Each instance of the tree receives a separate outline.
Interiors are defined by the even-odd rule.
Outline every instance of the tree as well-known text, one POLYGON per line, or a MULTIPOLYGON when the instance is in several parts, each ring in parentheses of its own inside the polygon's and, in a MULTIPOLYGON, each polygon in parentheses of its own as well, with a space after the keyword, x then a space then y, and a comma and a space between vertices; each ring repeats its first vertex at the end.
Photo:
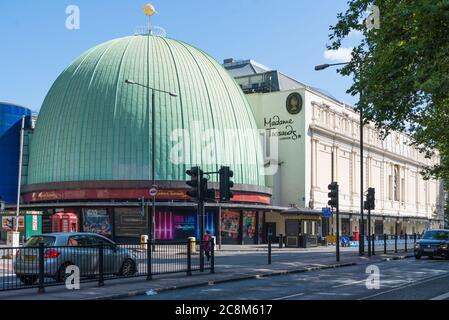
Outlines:
POLYGON ((363 32, 363 38, 358 46, 353 49, 351 63, 338 71, 345 76, 353 75, 354 82, 347 92, 353 95, 363 93, 355 109, 363 108, 365 122, 372 121, 385 138, 393 129, 410 135, 412 145, 425 154, 430 159, 437 149, 440 157, 440 164, 430 165, 422 171, 425 178, 442 178, 449 182, 449 0, 349 0, 347 12, 338 14, 338 22, 330 28, 331 32, 330 37, 331 43, 327 48, 335 50, 342 46, 342 40, 346 38, 353 29, 363 32), (380 11, 380 28, 369 30, 364 22, 371 6, 377 6, 380 11))

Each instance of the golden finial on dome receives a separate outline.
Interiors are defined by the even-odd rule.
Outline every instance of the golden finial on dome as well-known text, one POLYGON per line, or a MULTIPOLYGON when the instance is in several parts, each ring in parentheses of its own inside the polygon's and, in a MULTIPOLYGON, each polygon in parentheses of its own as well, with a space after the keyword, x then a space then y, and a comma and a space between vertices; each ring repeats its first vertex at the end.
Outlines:
POLYGON ((150 17, 157 13, 157 10, 156 12, 155 7, 151 4, 149 3, 147 4, 143 7, 143 11, 146 16, 150 17))

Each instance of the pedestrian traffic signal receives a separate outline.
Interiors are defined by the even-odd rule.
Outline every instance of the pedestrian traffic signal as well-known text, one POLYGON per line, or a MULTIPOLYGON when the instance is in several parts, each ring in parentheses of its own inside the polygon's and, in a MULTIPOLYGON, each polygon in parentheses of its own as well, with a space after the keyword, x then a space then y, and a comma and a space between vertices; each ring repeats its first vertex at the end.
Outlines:
POLYGON ((368 210, 374 210, 375 208, 375 188, 368 188, 368 190, 365 203, 365 209, 368 210))
POLYGON ((186 174, 191 177, 191 180, 187 181, 187 185, 191 187, 191 190, 187 191, 186 194, 194 200, 200 200, 201 198, 201 183, 203 179, 203 173, 200 169, 199 167, 192 167, 191 169, 186 171, 186 174))
POLYGON ((231 171, 229 167, 222 166, 219 172, 220 176, 220 200, 223 201, 228 201, 233 197, 233 193, 230 189, 234 187, 234 183, 231 179, 233 176, 233 171, 231 171))
POLYGON ((328 187, 328 191, 329 189, 330 191, 328 194, 329 199, 328 204, 330 206, 336 208, 338 207, 338 198, 339 194, 338 185, 336 182, 332 182, 328 187))

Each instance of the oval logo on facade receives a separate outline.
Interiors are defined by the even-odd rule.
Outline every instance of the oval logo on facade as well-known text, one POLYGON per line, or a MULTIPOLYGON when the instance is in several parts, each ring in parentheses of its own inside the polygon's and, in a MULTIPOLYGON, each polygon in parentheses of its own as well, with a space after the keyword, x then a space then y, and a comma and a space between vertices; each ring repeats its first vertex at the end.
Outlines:
POLYGON ((303 104, 303 100, 300 94, 298 93, 292 93, 287 97, 286 106, 287 110, 290 114, 294 115, 300 113, 300 112, 302 109, 303 104))

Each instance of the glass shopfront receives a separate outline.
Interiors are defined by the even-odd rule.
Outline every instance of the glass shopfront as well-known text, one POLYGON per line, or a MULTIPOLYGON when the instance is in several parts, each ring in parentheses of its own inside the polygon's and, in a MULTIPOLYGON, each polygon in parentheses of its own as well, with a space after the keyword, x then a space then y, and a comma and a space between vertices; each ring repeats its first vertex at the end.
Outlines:
POLYGON ((256 212, 250 211, 244 211, 243 214, 243 229, 242 244, 255 244, 256 239, 256 212))
POLYGON ((115 208, 114 210, 115 214, 114 218, 115 240, 119 242, 140 242, 141 235, 147 234, 147 222, 146 218, 142 213, 141 208, 135 207, 137 208, 115 208))
POLYGON ((112 238, 112 218, 107 209, 92 209, 85 208, 83 211, 83 232, 91 232, 96 233, 109 238, 112 238))
POLYGON ((264 243, 265 239, 264 238, 263 232, 264 230, 263 225, 264 227, 264 213, 262 212, 258 212, 258 219, 257 224, 258 222, 258 237, 257 241, 259 245, 260 244, 264 243))
POLYGON ((240 226, 241 220, 240 221, 241 211, 222 210, 221 217, 221 231, 220 229, 221 235, 221 244, 240 244, 240 230, 241 230, 240 226))
MULTIPOLYGON (((189 237, 194 237, 199 240, 200 236, 200 231, 198 215, 196 210, 175 210, 169 208, 165 209, 158 209, 155 218, 155 237, 159 240, 185 240, 189 237)), ((205 216, 204 225, 204 230, 209 231, 211 235, 215 235, 215 228, 214 211, 208 211, 205 216)))

